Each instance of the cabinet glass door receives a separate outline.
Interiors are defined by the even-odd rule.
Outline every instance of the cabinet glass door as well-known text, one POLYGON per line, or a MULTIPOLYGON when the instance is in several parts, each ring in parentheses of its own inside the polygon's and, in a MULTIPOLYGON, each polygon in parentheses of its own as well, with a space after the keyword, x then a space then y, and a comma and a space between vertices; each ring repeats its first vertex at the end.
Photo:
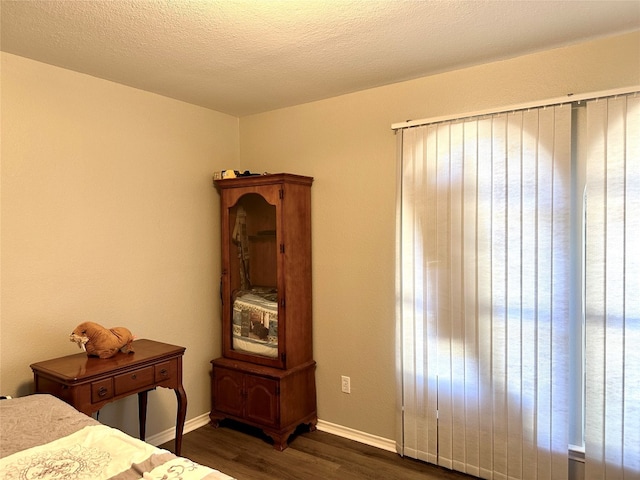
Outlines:
POLYGON ((268 203, 260 194, 248 193, 241 196, 229 210, 229 246, 229 282, 231 299, 232 331, 232 350, 238 353, 253 355, 274 359, 278 358, 278 302, 277 279, 277 257, 278 247, 276 229, 276 206, 268 203))

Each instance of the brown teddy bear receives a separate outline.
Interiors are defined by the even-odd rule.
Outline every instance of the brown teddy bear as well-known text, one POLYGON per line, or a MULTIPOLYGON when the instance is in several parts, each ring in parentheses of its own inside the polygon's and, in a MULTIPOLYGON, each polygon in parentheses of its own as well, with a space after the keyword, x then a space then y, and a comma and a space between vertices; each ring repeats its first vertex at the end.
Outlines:
POLYGON ((86 351, 88 355, 105 359, 113 356, 119 351, 126 353, 132 353, 133 349, 131 344, 135 338, 130 331, 123 327, 117 327, 108 329, 94 322, 84 322, 77 326, 70 335, 70 341, 77 343, 79 347, 86 351))

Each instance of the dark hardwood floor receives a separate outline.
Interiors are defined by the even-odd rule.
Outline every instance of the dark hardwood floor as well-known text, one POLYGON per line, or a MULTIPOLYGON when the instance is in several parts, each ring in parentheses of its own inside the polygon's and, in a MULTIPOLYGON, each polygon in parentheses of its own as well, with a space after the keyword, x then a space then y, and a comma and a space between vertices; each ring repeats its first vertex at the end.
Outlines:
MULTIPOLYGON (((186 434, 183 439, 182 455, 204 465, 209 466, 240 480, 324 480, 329 479, 352 480, 378 479, 427 480, 437 479, 454 480, 472 480, 476 478, 414 460, 321 431, 307 432, 297 432, 290 440, 289 447, 282 452, 274 450, 269 439, 259 431, 224 420, 218 429, 208 425, 186 434)), ((173 442, 168 442, 160 447, 173 450, 173 442)))

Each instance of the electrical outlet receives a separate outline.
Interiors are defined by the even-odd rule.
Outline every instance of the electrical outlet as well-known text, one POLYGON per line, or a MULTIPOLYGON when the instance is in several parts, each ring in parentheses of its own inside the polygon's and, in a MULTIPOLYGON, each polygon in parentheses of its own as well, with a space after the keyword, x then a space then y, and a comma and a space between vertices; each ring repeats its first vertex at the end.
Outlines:
POLYGON ((346 376, 342 376, 341 379, 341 389, 343 393, 351 394, 350 393, 350 377, 346 376))

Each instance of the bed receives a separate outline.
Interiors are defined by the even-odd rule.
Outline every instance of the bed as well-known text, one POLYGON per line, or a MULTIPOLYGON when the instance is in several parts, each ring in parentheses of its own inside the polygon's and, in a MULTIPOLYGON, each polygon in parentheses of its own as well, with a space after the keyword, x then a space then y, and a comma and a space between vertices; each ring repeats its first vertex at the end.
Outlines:
POLYGON ((0 400, 0 476, 3 480, 24 479, 38 479, 127 480, 131 479, 160 480, 178 479, 189 480, 232 480, 232 478, 218 471, 149 444, 100 423, 53 396, 44 394, 37 394, 19 398, 0 400))

